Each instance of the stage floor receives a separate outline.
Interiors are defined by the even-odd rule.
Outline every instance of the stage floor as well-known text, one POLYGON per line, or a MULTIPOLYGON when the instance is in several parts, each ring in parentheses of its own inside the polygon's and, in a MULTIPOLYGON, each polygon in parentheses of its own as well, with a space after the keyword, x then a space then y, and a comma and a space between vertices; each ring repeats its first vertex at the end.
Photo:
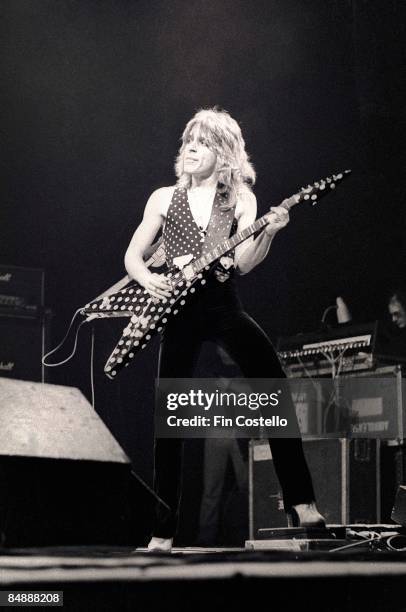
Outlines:
POLYGON ((301 603, 301 609, 332 611, 363 610, 398 611, 406 609, 402 604, 406 574, 406 552, 350 550, 333 553, 315 551, 301 552, 275 551, 271 552, 216 548, 175 548, 171 554, 152 554, 140 549, 85 546, 36 549, 2 550, 0 554, 0 590, 56 590, 64 592, 64 610, 134 610, 163 606, 165 610, 224 610, 224 602, 235 609, 245 609, 260 597, 266 597, 276 605, 301 603))
POLYGON ((174 548, 172 553, 148 553, 145 548, 85 547, 59 547, 40 549, 24 549, 2 550, 0 554, 0 584, 32 584, 45 582, 64 582, 116 580, 146 581, 163 580, 205 579, 215 580, 238 576, 277 578, 299 577, 303 578, 355 576, 406 576, 406 552, 351 550, 338 552, 314 551, 252 551, 241 548, 174 548))

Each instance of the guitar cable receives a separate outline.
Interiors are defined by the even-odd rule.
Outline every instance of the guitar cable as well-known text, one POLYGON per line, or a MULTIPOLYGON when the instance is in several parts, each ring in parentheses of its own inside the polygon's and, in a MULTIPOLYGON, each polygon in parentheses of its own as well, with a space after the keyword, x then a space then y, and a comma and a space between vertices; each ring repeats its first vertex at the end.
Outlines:
MULTIPOLYGON (((59 344, 54 348, 43 356, 41 360, 43 365, 47 367, 58 367, 67 363, 72 359, 76 352, 77 348, 79 332, 83 324, 87 322, 86 318, 80 323, 76 330, 73 348, 70 354, 63 360, 53 363, 48 363, 47 360, 51 355, 55 354, 58 350, 62 348, 66 341, 76 318, 82 309, 81 308, 76 310, 71 320, 65 335, 59 344)), ((91 401, 93 409, 95 409, 95 393, 94 370, 95 333, 93 325, 91 331, 90 362, 90 377, 91 401)))
POLYGON ((94 360, 95 338, 95 333, 94 326, 92 326, 91 331, 91 338, 90 361, 90 375, 91 397, 91 402, 94 410, 96 410, 95 405, 95 395, 94 372, 94 360))
POLYGON ((48 352, 43 356, 41 360, 42 364, 46 367, 57 367, 65 364, 69 362, 71 358, 75 355, 77 349, 78 337, 80 329, 84 323, 88 322, 85 318, 79 325, 76 330, 73 348, 70 354, 64 359, 58 362, 52 363, 48 363, 47 360, 51 355, 55 354, 58 350, 62 348, 66 341, 72 328, 74 322, 78 314, 81 312, 82 308, 76 310, 71 320, 65 335, 59 344, 54 348, 48 352))

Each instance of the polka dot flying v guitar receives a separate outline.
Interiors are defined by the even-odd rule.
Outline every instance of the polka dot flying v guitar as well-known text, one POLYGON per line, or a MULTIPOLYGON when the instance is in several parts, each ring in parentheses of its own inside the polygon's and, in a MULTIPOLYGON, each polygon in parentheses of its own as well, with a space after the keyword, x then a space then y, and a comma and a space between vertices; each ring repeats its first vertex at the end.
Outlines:
MULTIPOLYGON (((268 223, 266 214, 245 229, 222 241, 211 252, 194 259, 192 255, 186 255, 174 259, 174 265, 168 268, 164 265, 161 270, 170 281, 172 288, 172 296, 164 300, 156 300, 138 283, 129 279, 126 286, 117 291, 101 295, 84 306, 80 312, 89 320, 108 317, 126 317, 130 319, 123 331, 122 336, 105 364, 104 371, 109 378, 114 379, 122 368, 127 366, 139 351, 144 349, 153 336, 162 331, 170 318, 176 316, 191 295, 205 285, 207 276, 220 259, 249 237, 261 231, 268 223)), ((323 195, 331 192, 351 171, 346 170, 300 189, 297 193, 284 201, 283 206, 288 209, 302 202, 308 202, 314 206, 323 195)), ((162 244, 157 258, 152 257, 150 261, 162 263, 162 244)))

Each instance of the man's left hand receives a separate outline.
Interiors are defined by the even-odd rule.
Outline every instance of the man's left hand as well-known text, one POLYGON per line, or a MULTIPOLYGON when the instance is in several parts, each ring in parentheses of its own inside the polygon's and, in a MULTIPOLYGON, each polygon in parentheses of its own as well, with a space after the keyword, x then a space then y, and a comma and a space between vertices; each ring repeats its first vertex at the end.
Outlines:
POLYGON ((269 236, 273 236, 281 229, 286 226, 289 222, 289 213, 287 209, 281 205, 276 207, 271 207, 271 212, 267 214, 268 224, 264 230, 269 236))

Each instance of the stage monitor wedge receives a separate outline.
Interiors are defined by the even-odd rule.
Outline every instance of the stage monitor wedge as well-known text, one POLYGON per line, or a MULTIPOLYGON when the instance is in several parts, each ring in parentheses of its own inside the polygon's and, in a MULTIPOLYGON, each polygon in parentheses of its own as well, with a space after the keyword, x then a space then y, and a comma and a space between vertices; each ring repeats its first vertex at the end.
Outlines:
POLYGON ((145 545, 150 532, 155 498, 151 490, 133 471, 128 457, 80 391, 75 388, 0 378, 0 546, 11 548, 19 547, 97 545, 131 546, 145 545))
POLYGON ((84 460, 93 461, 105 461, 117 463, 129 463, 129 459, 82 393, 77 388, 10 379, 0 378, 0 455, 84 460))

